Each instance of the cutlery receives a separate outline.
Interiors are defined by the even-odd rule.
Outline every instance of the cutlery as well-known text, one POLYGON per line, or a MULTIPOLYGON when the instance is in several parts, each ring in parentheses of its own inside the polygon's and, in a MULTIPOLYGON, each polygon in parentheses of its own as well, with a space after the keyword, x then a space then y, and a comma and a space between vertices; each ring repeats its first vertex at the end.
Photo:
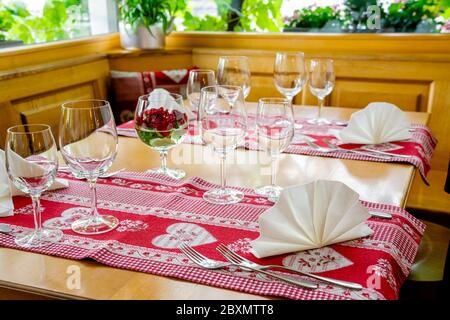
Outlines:
POLYGON ((352 149, 352 150, 339 147, 339 146, 333 144, 329 141, 325 139, 323 140, 325 143, 330 149, 324 148, 321 147, 316 145, 319 148, 327 150, 332 150, 330 151, 323 151, 325 152, 329 152, 333 151, 344 152, 352 153, 361 155, 380 159, 390 159, 394 156, 390 155, 389 156, 385 155, 378 155, 366 152, 356 150, 352 149))
POLYGON ((344 287, 352 289, 360 290, 364 287, 357 283, 344 281, 330 278, 308 273, 304 272, 288 267, 277 265, 260 265, 245 258, 230 250, 229 248, 222 244, 219 244, 218 248, 222 250, 221 254, 228 253, 225 257, 229 261, 233 258, 233 262, 241 264, 244 266, 248 266, 258 270, 272 269, 276 268, 278 269, 282 269, 294 272, 304 276, 307 276, 312 278, 344 287), (230 259, 227 258, 227 256, 230 257, 230 259))
POLYGON ((395 157, 404 158, 411 158, 411 156, 407 155, 403 155, 395 154, 387 152, 374 149, 367 147, 367 146, 361 149, 366 150, 377 153, 384 155, 395 157))
MULTIPOLYGON (((115 171, 110 172, 106 172, 103 174, 98 177, 100 178, 108 178, 113 176, 125 170, 125 168, 122 168, 122 169, 115 171)), ((67 173, 71 173, 72 175, 73 176, 78 179, 84 179, 84 178, 73 175, 73 174, 68 167, 59 167, 58 170, 59 171, 67 173)))
POLYGON ((11 232, 12 231, 10 226, 6 224, 0 224, 0 233, 4 233, 6 234, 11 232))
POLYGON ((392 215, 388 213, 380 212, 369 211, 369 214, 374 217, 385 219, 392 219, 392 215))
POLYGON ((353 153, 371 157, 381 159, 390 159, 391 157, 384 156, 380 156, 368 153, 352 150, 341 148, 327 143, 328 147, 322 147, 314 143, 310 142, 306 142, 308 146, 320 152, 328 153, 335 152, 342 152, 353 153))
POLYGON ((305 281, 299 280, 295 280, 287 278, 261 270, 231 262, 230 263, 226 263, 210 259, 202 255, 194 249, 186 244, 182 244, 179 248, 188 258, 198 265, 204 268, 209 269, 220 269, 229 266, 236 266, 266 275, 276 279, 281 280, 288 283, 307 288, 312 289, 316 289, 318 286, 315 284, 305 281))

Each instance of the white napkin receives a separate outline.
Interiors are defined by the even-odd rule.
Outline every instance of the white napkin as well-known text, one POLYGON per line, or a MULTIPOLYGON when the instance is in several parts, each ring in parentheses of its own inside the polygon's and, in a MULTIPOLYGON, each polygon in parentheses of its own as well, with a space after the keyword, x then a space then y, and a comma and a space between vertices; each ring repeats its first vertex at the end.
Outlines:
POLYGON ((319 180, 308 184, 285 188, 276 204, 261 215, 259 219, 260 236, 251 243, 254 255, 259 258, 293 252, 318 248, 333 244, 371 235, 373 231, 364 223, 370 216, 369 212, 359 201, 359 195, 345 184, 335 181, 319 180))
POLYGON ((179 111, 187 114, 189 120, 197 119, 196 117, 189 108, 181 108, 175 100, 170 94, 170 92, 164 89, 156 88, 149 95, 148 99, 150 108, 160 108, 162 104, 167 107, 170 107, 179 111))
MULTIPOLYGON (((21 195, 25 194, 15 188, 10 181, 6 170, 5 161, 5 152, 2 150, 0 150, 0 217, 12 216, 14 207, 13 205, 12 196, 21 195)), ((28 162, 16 154, 12 154, 15 158, 14 165, 14 170, 17 170, 28 175, 32 175, 41 172, 42 169, 37 165, 28 162)), ((69 182, 64 179, 56 179, 52 185, 48 190, 54 190, 69 187, 69 182)))
POLYGON ((344 143, 371 144, 375 144, 408 139, 412 136, 409 130, 411 125, 404 112, 395 105, 383 102, 374 102, 369 104, 366 108, 357 112, 353 113, 347 127, 340 131, 336 136, 344 143))

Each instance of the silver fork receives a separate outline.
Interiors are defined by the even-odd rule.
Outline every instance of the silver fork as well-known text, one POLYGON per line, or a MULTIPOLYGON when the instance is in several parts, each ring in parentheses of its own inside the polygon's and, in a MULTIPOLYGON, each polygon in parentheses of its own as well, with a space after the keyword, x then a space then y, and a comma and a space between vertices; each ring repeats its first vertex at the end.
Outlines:
POLYGON ((263 274, 282 281, 299 286, 311 289, 316 289, 318 286, 315 284, 305 281, 289 279, 272 273, 250 267, 243 266, 239 264, 231 262, 230 263, 226 263, 210 259, 204 256, 191 247, 183 243, 179 248, 188 258, 198 265, 204 268, 209 269, 220 269, 229 266, 235 266, 239 267, 263 274))
MULTIPOLYGON (((395 157, 406 158, 410 158, 410 156, 406 155, 400 155, 386 152, 370 148, 361 148, 362 150, 366 150, 372 152, 377 153, 388 158, 395 157)), ((332 144, 329 140, 325 139, 323 141, 331 148, 337 148, 343 150, 347 150, 349 149, 340 148, 339 146, 332 144)), ((361 154, 365 152, 354 150, 348 150, 353 152, 361 154)), ((372 154, 368 154, 366 155, 375 156, 372 154)))
POLYGON ((227 253, 226 259, 229 260, 233 259, 233 262, 260 270, 271 269, 277 268, 278 269, 282 269, 294 272, 304 276, 307 276, 312 278, 344 287, 352 289, 360 290, 364 287, 357 283, 344 281, 321 276, 304 272, 298 270, 283 266, 277 265, 260 265, 245 258, 230 250, 229 248, 222 244, 219 244, 217 250, 222 249, 221 253, 223 254, 227 253), (227 258, 230 257, 230 259, 227 258))
POLYGON ((308 146, 321 152, 326 152, 324 153, 333 152, 344 152, 358 154, 365 156, 381 159, 389 159, 393 156, 388 156, 376 155, 369 153, 364 152, 355 150, 351 150, 339 147, 328 142, 329 141, 323 140, 327 144, 328 148, 319 146, 316 144, 311 142, 307 142, 308 146))

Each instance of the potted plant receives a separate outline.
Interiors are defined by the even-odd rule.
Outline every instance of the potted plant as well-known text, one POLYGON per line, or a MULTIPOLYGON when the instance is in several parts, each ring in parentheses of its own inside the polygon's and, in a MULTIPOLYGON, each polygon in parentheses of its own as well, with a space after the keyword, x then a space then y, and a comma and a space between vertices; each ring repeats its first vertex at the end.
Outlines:
POLYGON ((165 45, 165 37, 173 30, 173 24, 176 14, 186 8, 186 0, 118 0, 118 5, 120 21, 119 26, 122 47, 128 48, 133 47, 145 49, 162 49, 165 45))
POLYGON ((285 26, 283 30, 285 32, 320 32, 323 27, 327 26, 325 32, 329 32, 332 28, 334 32, 335 31, 339 32, 339 23, 338 18, 339 14, 334 7, 326 6, 328 7, 317 7, 312 6, 296 10, 295 9, 293 16, 285 18, 285 26))

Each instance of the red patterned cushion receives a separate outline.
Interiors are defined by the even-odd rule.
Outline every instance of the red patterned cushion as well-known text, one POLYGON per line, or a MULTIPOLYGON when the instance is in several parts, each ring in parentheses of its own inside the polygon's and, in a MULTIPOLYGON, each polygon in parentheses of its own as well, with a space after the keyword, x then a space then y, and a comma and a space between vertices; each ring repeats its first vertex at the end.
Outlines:
POLYGON ((162 88, 174 93, 182 94, 186 98, 186 87, 190 71, 199 68, 195 66, 187 69, 181 69, 158 71, 130 72, 118 71, 111 70, 110 74, 110 83, 109 98, 118 124, 132 120, 138 97, 144 94, 150 93, 154 88, 162 88))

